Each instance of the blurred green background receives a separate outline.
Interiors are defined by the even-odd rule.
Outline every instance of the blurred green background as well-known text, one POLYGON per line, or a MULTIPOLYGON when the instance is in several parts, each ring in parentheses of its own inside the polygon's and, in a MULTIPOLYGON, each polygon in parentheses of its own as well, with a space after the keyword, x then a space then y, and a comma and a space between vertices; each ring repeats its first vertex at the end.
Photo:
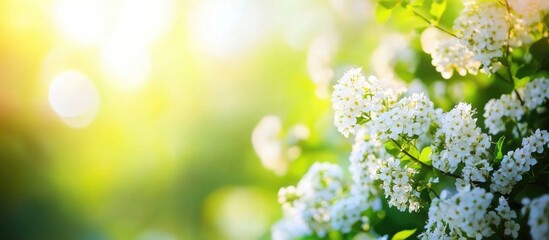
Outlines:
MULTIPOLYGON (((413 88, 428 91, 438 106, 448 109, 457 101, 466 100, 478 105, 491 96, 469 94, 487 86, 490 80, 484 77, 444 81, 430 66, 430 57, 420 51, 419 34, 427 25, 403 10, 396 10, 386 24, 375 22, 375 3, 365 0, 229 0, 46 0, 1 0, 0 5, 0 239, 270 239, 270 225, 282 216, 276 194, 281 186, 294 184, 314 161, 346 162, 353 141, 343 139, 333 127, 329 98, 330 85, 349 67, 363 66, 365 72, 406 82, 413 88), (268 114, 267 131, 258 126, 257 139, 252 140, 253 129, 268 114), (414 80, 420 74, 424 83, 414 80)), ((457 10, 445 12, 442 23, 450 27, 457 10)), ((385 229, 381 233, 400 230, 403 226, 385 229)), ((449 9, 459 9, 455 2, 450 2, 449 9)))

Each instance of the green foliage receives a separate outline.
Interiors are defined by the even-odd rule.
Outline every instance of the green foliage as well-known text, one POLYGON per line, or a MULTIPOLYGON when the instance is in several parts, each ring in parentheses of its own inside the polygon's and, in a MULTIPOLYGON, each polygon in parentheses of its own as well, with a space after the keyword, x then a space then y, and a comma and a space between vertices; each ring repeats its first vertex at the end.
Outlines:
POLYGON ((497 141, 495 154, 496 156, 496 162, 500 162, 502 160, 503 156, 502 149, 503 149, 503 145, 505 140, 505 136, 503 136, 497 141))
POLYGON ((391 239, 392 240, 404 240, 408 238, 413 235, 416 231, 418 229, 412 229, 408 230, 403 230, 395 234, 391 239))
POLYGON ((385 148, 388 153, 394 156, 396 156, 401 153, 400 149, 394 142, 390 141, 389 141, 384 144, 384 146, 385 148))
POLYGON ((535 63, 542 69, 549 70, 549 55, 547 54, 549 51, 549 37, 545 37, 535 42, 530 46, 529 50, 532 56, 535 63))
POLYGON ((392 8, 388 8, 387 6, 389 5, 385 5, 380 2, 378 2, 376 6, 375 17, 376 21, 380 22, 381 23, 386 22, 390 16, 392 11, 392 8))
POLYGON ((433 21, 438 22, 441 18, 446 9, 447 1, 445 0, 434 0, 432 4, 431 5, 429 13, 433 17, 433 21))
POLYGON ((389 9, 391 9, 395 7, 400 1, 401 0, 378 0, 378 4, 384 8, 389 9))
POLYGON ((431 147, 428 146, 428 147, 423 148, 420 154, 419 159, 422 162, 428 165, 431 165, 431 161, 429 157, 432 151, 431 147))

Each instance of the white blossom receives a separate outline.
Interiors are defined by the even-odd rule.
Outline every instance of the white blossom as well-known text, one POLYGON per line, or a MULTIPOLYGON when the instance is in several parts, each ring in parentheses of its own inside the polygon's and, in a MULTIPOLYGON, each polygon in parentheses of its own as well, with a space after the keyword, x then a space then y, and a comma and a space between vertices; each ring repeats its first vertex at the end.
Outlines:
POLYGON ((541 77, 536 79, 531 80, 524 88, 524 101, 525 105, 528 109, 533 110, 544 104, 543 103, 549 98, 549 78, 545 78, 541 77))
POLYGON ((514 185, 522 179, 522 175, 530 170, 532 165, 533 167, 537 162, 536 158, 531 154, 536 153, 540 154, 544 151, 544 147, 549 147, 549 131, 537 129, 531 136, 523 139, 521 148, 516 149, 507 153, 503 158, 498 169, 494 171, 491 178, 492 182, 490 186, 491 191, 498 192, 504 194, 510 193, 514 185))
POLYGON ((334 87, 334 91, 332 94, 332 105, 334 112, 334 123, 340 133, 347 137, 351 134, 355 134, 359 129, 361 125, 357 122, 362 118, 369 120, 373 119, 381 112, 396 101, 402 90, 401 88, 393 89, 389 86, 383 86, 377 78, 373 76, 365 77, 361 74, 361 68, 356 68, 347 71, 334 87))
POLYGON ((525 112, 525 108, 521 104, 514 92, 510 94, 504 94, 498 99, 492 99, 487 102, 485 106, 485 110, 483 115, 485 118, 485 125, 488 129, 490 134, 494 135, 500 132, 505 131, 505 122, 508 121, 517 122, 521 119, 525 112))
POLYGON ((434 27, 429 27, 421 34, 421 42, 423 50, 432 56, 432 64, 436 69, 441 74, 443 78, 447 79, 451 78, 455 70, 459 75, 464 76, 468 73, 476 76, 481 63, 475 59, 473 53, 461 44, 459 40, 445 33, 434 27))
POLYGON ((528 200, 522 202, 528 203, 523 207, 523 212, 529 211, 528 221, 527 221, 530 228, 530 232, 532 239, 549 239, 549 193, 537 198, 530 201, 528 200))
POLYGON ((429 209, 429 218, 425 228, 426 231, 418 236, 422 239, 460 239, 471 238, 480 239, 492 236, 494 232, 491 226, 498 222, 499 218, 496 213, 492 211, 487 211, 493 198, 493 194, 481 188, 475 188, 471 190, 466 188, 460 191, 451 198, 446 198, 446 193, 441 194, 441 199, 437 198, 433 200, 429 209))
POLYGON ((407 208, 409 212, 419 211, 420 206, 420 194, 415 187, 415 182, 413 178, 417 171, 411 168, 400 166, 400 160, 391 157, 385 160, 384 160, 379 170, 379 178, 382 182, 382 186, 385 193, 385 196, 388 200, 389 205, 394 206, 401 211, 405 211, 407 208))
MULTIPOLYGON (((499 200, 499 204, 497 208, 495 209, 498 215, 501 219, 503 221, 505 221, 504 226, 504 234, 507 235, 511 235, 515 240, 518 236, 518 231, 520 230, 520 226, 516 221, 517 215, 515 211, 510 208, 506 199, 503 196, 498 199, 499 200)), ((495 225, 499 225, 499 222, 498 224, 495 225)))
POLYGON ((460 43, 473 53, 474 57, 483 65, 483 72, 492 73, 498 70, 500 64, 497 59, 504 56, 504 51, 503 47, 507 44, 507 40, 509 28, 507 12, 506 7, 496 2, 483 2, 479 3, 475 1, 467 1, 464 8, 454 23, 454 30, 456 30, 460 39, 460 43))
POLYGON ((469 104, 460 103, 449 112, 442 115, 441 119, 439 119, 439 127, 435 134, 433 142, 431 146, 432 150, 430 157, 434 167, 446 172, 455 173, 460 166, 463 182, 457 182, 462 187, 473 181, 484 182, 492 169, 486 159, 490 145, 490 137, 486 134, 481 132, 480 128, 476 124, 476 118, 472 118, 475 112, 469 104))
POLYGON ((343 191, 344 183, 344 177, 342 169, 338 165, 329 163, 314 163, 307 173, 301 179, 296 187, 291 187, 282 188, 279 192, 279 201, 283 207, 284 215, 293 216, 288 219, 299 219, 294 221, 303 222, 311 231, 322 237, 331 229, 330 216, 330 212, 334 201, 343 191))
POLYGON ((378 173, 382 163, 383 159, 387 158, 388 156, 381 142, 374 138, 370 138, 367 134, 367 129, 362 128, 357 133, 350 157, 350 164, 349 169, 354 183, 358 185, 365 185, 373 183, 374 180, 379 179, 378 173), (368 136, 369 140, 365 140, 368 136))
POLYGON ((435 112, 433 104, 423 93, 419 93, 404 98, 399 101, 390 107, 388 111, 381 113, 378 117, 374 119, 374 131, 379 140, 386 141, 389 139, 398 140, 401 135, 409 138, 416 137, 422 134, 427 133, 432 121, 435 116, 435 112))

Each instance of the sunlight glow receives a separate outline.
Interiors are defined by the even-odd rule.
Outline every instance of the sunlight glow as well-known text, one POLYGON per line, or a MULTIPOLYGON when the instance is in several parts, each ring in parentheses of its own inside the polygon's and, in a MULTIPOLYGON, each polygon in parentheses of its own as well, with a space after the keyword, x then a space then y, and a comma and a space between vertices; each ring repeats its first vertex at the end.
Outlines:
POLYGON ((95 87, 89 78, 80 72, 72 70, 60 74, 52 80, 49 90, 49 102, 52 109, 65 123, 71 127, 78 128, 84 127, 88 125, 94 120, 99 108, 99 97, 95 87))
POLYGON ((117 87, 121 89, 130 90, 139 88, 147 81, 150 76, 151 68, 151 62, 149 52, 144 43, 140 43, 137 41, 124 41, 127 40, 124 37, 120 38, 114 38, 106 42, 106 43, 101 50, 101 66, 108 79, 112 83, 117 87))
POLYGON ((175 4, 173 0, 125 0, 118 14, 117 29, 117 35, 121 32, 126 32, 145 41, 151 42, 157 40, 160 35, 169 29, 173 22, 174 18, 175 4))
POLYGON ((105 34, 106 33, 107 19, 107 11, 103 1, 89 0, 58 0, 53 7, 54 22, 60 33, 69 39, 81 44, 89 45, 98 43, 105 34))
POLYGON ((191 33, 190 35, 196 38, 195 41, 202 49, 212 56, 220 58, 225 58, 234 56, 243 53, 256 45, 260 38, 265 33, 267 22, 267 13, 265 8, 259 1, 247 0, 209 0, 200 2, 196 8, 192 11, 188 22, 191 33))

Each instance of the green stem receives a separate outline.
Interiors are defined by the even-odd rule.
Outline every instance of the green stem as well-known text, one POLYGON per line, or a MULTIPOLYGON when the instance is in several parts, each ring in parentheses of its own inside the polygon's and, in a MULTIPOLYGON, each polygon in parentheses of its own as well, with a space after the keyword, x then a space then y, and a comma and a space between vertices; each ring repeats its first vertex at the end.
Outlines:
MULTIPOLYGON (((505 56, 507 64, 506 68, 507 70, 507 75, 508 73, 510 79, 513 84, 514 88, 514 91, 517 96, 517 97, 521 104, 522 105, 524 106, 524 102, 521 97, 516 88, 514 87, 516 86, 514 77, 511 71, 511 66, 512 62, 510 58, 511 57, 510 52, 510 47, 509 42, 507 42, 506 49, 506 56, 505 56)), ((510 7, 507 0, 505 0, 505 4, 506 8, 508 14, 510 14, 510 7)), ((510 39, 511 31, 511 26, 509 26, 508 31, 507 37, 508 41, 510 39)))
MULTIPOLYGON (((393 139, 390 140, 398 147, 401 152, 408 156, 415 162, 426 168, 430 169, 432 171, 437 171, 441 173, 446 176, 450 176, 455 178, 459 178, 462 179, 462 177, 458 175, 451 173, 443 171, 432 166, 426 164, 415 157, 402 148, 400 144, 398 144, 398 142, 393 139)), ((473 182, 476 183, 481 183, 479 182, 473 182)))
POLYGON ((412 8, 408 8, 413 14, 426 22, 431 26, 432 26, 452 36, 456 38, 458 38, 459 37, 455 34, 441 27, 437 24, 427 18, 418 12, 414 9, 412 8))

